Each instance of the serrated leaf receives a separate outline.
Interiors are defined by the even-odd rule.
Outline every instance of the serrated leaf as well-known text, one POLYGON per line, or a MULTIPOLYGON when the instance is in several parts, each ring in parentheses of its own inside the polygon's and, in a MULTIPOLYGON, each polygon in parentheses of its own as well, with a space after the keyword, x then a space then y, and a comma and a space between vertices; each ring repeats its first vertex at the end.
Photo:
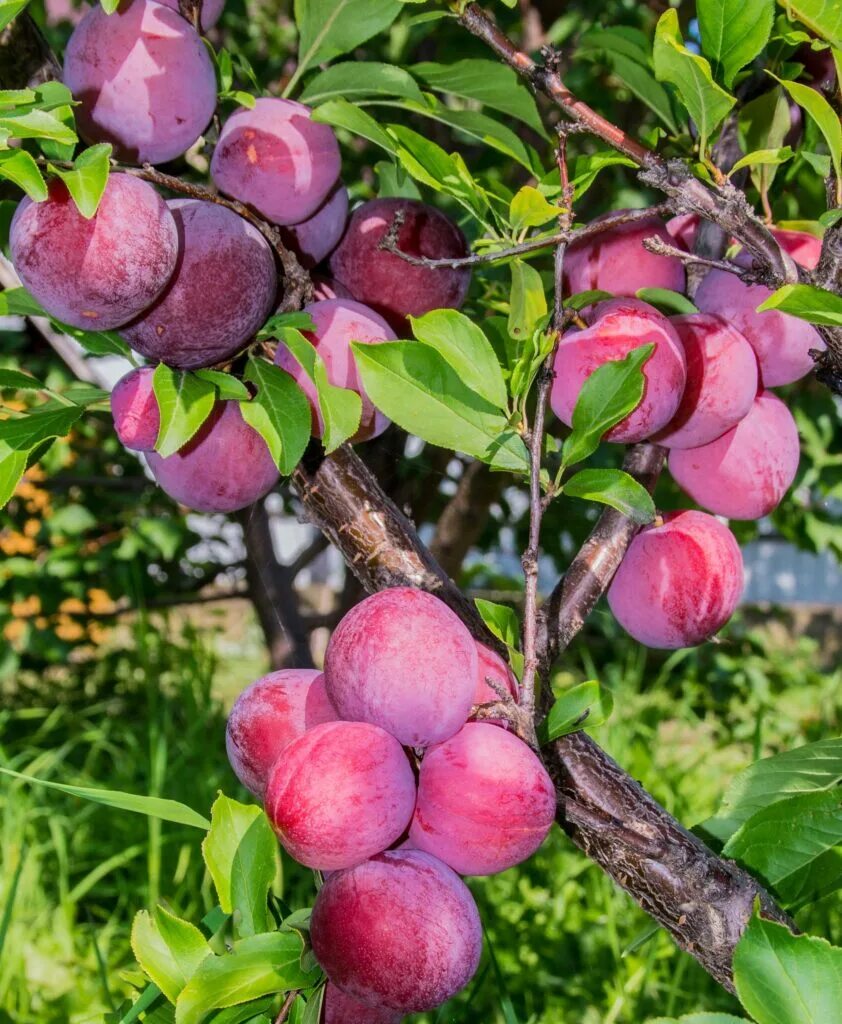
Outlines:
POLYGON ((375 345, 352 344, 365 390, 378 409, 404 429, 435 445, 460 451, 486 462, 497 468, 525 472, 528 466, 527 454, 522 439, 510 430, 506 417, 484 398, 468 388, 451 366, 436 350, 417 342, 388 342, 375 345))
POLYGON ((66 171, 49 164, 50 171, 61 178, 83 217, 90 219, 95 215, 108 181, 112 148, 111 144, 103 143, 91 147, 81 153, 74 162, 73 168, 66 171))
POLYGON ((566 495, 594 501, 611 506, 637 523, 644 524, 652 522, 655 516, 655 507, 652 497, 642 485, 627 473, 621 470, 608 468, 602 469, 593 468, 580 470, 564 484, 563 490, 566 495))
POLYGON ((786 6, 788 13, 796 18, 805 25, 816 35, 828 41, 836 47, 842 47, 842 9, 836 0, 787 0, 786 6))
POLYGON ((24 10, 29 2, 29 0, 3 0, 0 3, 0 30, 4 29, 20 12, 24 10))
POLYGON ((424 97, 414 78, 405 70, 394 65, 379 62, 347 61, 327 68, 309 81, 300 98, 301 101, 315 107, 329 99, 342 98, 349 101, 356 99, 376 97, 401 97, 423 103, 424 97))
POLYGON ((230 374, 220 371, 208 369, 200 369, 192 371, 196 376, 214 385, 220 400, 246 400, 250 399, 250 393, 242 381, 230 374))
POLYGON ((33 201, 40 202, 46 199, 48 194, 47 186, 40 169, 31 154, 20 148, 0 152, 0 177, 6 178, 22 189, 33 201))
POLYGON ((474 602, 484 623, 491 633, 511 648, 517 648, 520 641, 520 624, 516 613, 511 607, 476 597, 474 602))
POLYGON ((780 84, 784 87, 791 97, 815 122, 827 143, 837 180, 842 179, 842 124, 839 117, 825 97, 817 90, 797 82, 782 80, 773 75, 780 84))
POLYGON ((567 690, 556 699, 539 730, 539 739, 542 744, 551 742, 581 728, 600 725, 606 721, 613 708, 613 699, 608 691, 603 691, 596 680, 589 680, 567 690))
POLYGON ((144 910, 137 914, 132 927, 131 944, 135 957, 145 972, 170 1001, 174 1004, 179 994, 202 961, 212 953, 207 941, 199 930, 193 925, 172 915, 161 906, 156 906, 151 915, 144 910))
POLYGON ((829 1024, 837 1018, 842 1001, 842 950, 819 938, 804 935, 794 936, 784 926, 765 920, 755 915, 751 920, 735 950, 733 961, 735 986, 741 1002, 758 1024, 829 1024))
POLYGON ((4 507, 11 499, 26 469, 29 455, 28 450, 20 450, 12 448, 5 442, 0 441, 0 508, 4 507))
POLYGON ((262 435, 279 470, 283 475, 291 474, 300 461, 311 435, 311 415, 309 403, 290 375, 264 359, 250 358, 243 377, 257 386, 257 394, 250 402, 241 402, 241 410, 244 420, 262 435))
POLYGON ((596 451, 603 436, 637 407, 643 397, 645 385, 643 367, 654 351, 654 345, 648 344, 633 350, 624 359, 608 362, 597 368, 586 380, 579 394, 572 416, 572 431, 563 444, 562 459, 567 466, 584 460, 596 451))
POLYGON ((679 27, 678 14, 675 9, 668 9, 657 23, 653 54, 656 79, 674 84, 683 103, 698 128, 701 152, 706 152, 709 137, 722 122, 736 102, 735 98, 714 82, 709 63, 701 56, 690 51, 684 44, 679 27))
MULTIPOLYGON (((583 196, 593 184, 600 173, 604 169, 616 166, 635 167, 635 163, 622 154, 612 150, 608 150, 590 154, 578 156, 573 159, 571 183, 574 187, 574 198, 577 200, 583 196)), ((557 179, 557 172, 552 173, 557 179)))
POLYGON ((813 285, 801 284, 784 285, 771 294, 758 308, 758 312, 776 309, 815 324, 831 326, 842 326, 842 297, 813 285))
POLYGON ((60 332, 71 336, 91 355, 101 355, 116 354, 128 359, 131 351, 127 343, 114 331, 89 332, 79 328, 63 324, 50 318, 51 322, 60 332))
POLYGON ((508 320, 508 330, 513 338, 522 339, 530 337, 547 314, 548 310, 543 282, 538 271, 523 260, 513 259, 510 265, 511 278, 510 309, 508 320))
POLYGON ((238 936, 243 937, 269 930, 270 924, 267 903, 268 892, 275 874, 277 844, 264 812, 255 805, 245 805, 219 794, 211 810, 211 827, 202 844, 203 856, 214 883, 222 910, 226 913, 236 913, 235 925, 238 936))
POLYGON ((216 391, 213 384, 188 371, 175 370, 162 363, 157 366, 153 374, 152 383, 160 414, 160 424, 155 450, 164 458, 177 452, 194 437, 213 411, 216 400, 216 391))
POLYGON ((776 893, 783 906, 794 912, 810 904, 826 898, 842 889, 842 849, 837 847, 826 851, 803 868, 796 871, 777 885, 776 893))
POLYGON ((493 348, 481 328, 460 312, 449 309, 433 310, 420 317, 410 317, 413 333, 417 340, 435 349, 446 359, 468 387, 503 411, 507 410, 507 392, 500 365, 493 348))
POLYGON ((769 39, 774 21, 775 0, 698 0, 697 11, 703 52, 712 62, 716 75, 722 79, 727 88, 731 88, 738 72, 756 58, 764 48, 769 39))
POLYGON ((22 415, 0 421, 0 442, 4 442, 9 448, 19 451, 29 451, 42 442, 51 438, 65 437, 84 410, 75 405, 66 405, 55 402, 50 402, 22 415))
POLYGON ((396 154, 397 148, 393 140, 370 114, 344 99, 331 99, 321 104, 312 114, 312 120, 318 123, 328 124, 336 128, 341 128, 368 140, 379 146, 392 156, 396 154))
POLYGON ((44 389, 45 385, 32 376, 13 369, 0 368, 0 389, 29 390, 40 390, 44 389))
POLYGON ((34 108, 23 112, 0 112, 0 129, 7 131, 12 139, 44 139, 66 144, 73 144, 79 141, 75 131, 61 120, 57 112, 34 108))

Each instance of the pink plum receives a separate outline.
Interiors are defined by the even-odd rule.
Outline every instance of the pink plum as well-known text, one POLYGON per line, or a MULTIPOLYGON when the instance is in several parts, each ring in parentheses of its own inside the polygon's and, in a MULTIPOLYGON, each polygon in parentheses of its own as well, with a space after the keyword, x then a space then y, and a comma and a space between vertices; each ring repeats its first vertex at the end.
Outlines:
POLYGON ((477 652, 475 642, 459 618, 438 598, 419 590, 401 587, 384 590, 365 599, 345 615, 329 641, 324 664, 327 692, 341 718, 378 724, 407 746, 424 747, 448 738, 458 731, 470 714, 477 675, 477 652))
MULTIPOLYGON (((500 696, 487 681, 489 677, 494 681, 517 702, 519 698, 519 683, 507 661, 498 653, 485 645, 477 642, 478 667, 476 687, 473 700, 476 705, 502 700, 500 696)), ((489 719, 490 723, 507 726, 505 720, 489 719)))
POLYGON ((348 219, 349 205, 348 191, 341 181, 316 212, 306 220, 290 225, 281 232, 286 245, 295 251, 303 265, 308 268, 312 268, 324 260, 334 249, 342 236, 348 219))
POLYGON ((684 350, 679 337, 669 320, 653 307, 640 300, 626 298, 610 300, 599 304, 587 316, 588 328, 568 330, 559 344, 554 365, 555 376, 551 392, 551 408, 563 423, 571 425, 574 408, 585 380, 603 363, 624 358, 629 352, 646 344, 654 343, 654 351, 643 367, 645 386, 643 397, 639 405, 605 435, 605 440, 623 443, 634 443, 650 437, 669 423, 678 409, 686 383, 686 370, 684 350))
POLYGON ((662 523, 644 528, 632 541, 608 591, 608 601, 615 618, 632 637, 649 647, 671 649, 694 646, 712 638, 731 617, 739 602, 744 585, 743 564, 740 549, 731 531, 714 517, 700 511, 681 511, 665 516, 662 523))
POLYGON ((90 331, 109 330, 127 323, 155 300, 172 276, 178 256, 178 234, 176 224, 164 201, 149 184, 125 174, 111 174, 95 216, 87 220, 79 212, 63 183, 55 178, 50 184, 48 200, 34 204, 27 196, 19 204, 10 226, 11 259, 24 285, 49 314, 66 323, 90 331))
POLYGON ((696 448, 671 451, 669 459, 670 472, 677 483, 692 499, 712 513, 735 519, 752 520, 767 515, 779 504, 794 480, 798 467, 800 451, 797 427, 790 411, 775 395, 767 391, 757 397, 747 415, 733 428, 709 444, 696 448))
POLYGON ((387 1008, 370 1006, 359 1002, 343 992, 329 981, 325 988, 322 1024, 400 1024, 403 1015, 387 1008))
POLYGON ((297 224, 313 216, 326 199, 336 183, 340 172, 340 152, 333 130, 327 125, 313 122, 309 108, 297 102, 276 98, 259 98, 252 109, 240 108, 229 117, 223 126, 211 163, 211 175, 220 191, 254 207, 268 219, 280 225, 297 224))
POLYGON ((308 669, 287 669, 268 674, 247 687, 236 700, 227 721, 226 746, 229 761, 237 777, 244 786, 257 796, 262 797, 270 771, 287 745, 313 727, 336 720, 336 713, 327 696, 322 673, 308 669))
POLYGON ((153 451, 160 427, 160 415, 157 401, 153 389, 154 367, 141 367, 132 370, 117 382, 112 391, 110 399, 112 415, 117 436, 125 448, 136 451, 148 452, 153 451))
POLYGON ((529 858, 544 841, 554 820, 557 802, 553 784, 539 759, 521 739, 491 723, 467 723, 454 737, 427 750, 421 765, 416 808, 409 835, 416 848, 437 857, 460 874, 489 875, 501 872, 529 858))
POLYGON ((750 410, 758 391, 758 373, 757 360, 753 350, 742 334, 720 317, 709 314, 692 314, 672 317, 671 322, 683 344, 687 365, 687 384, 676 415, 654 439, 660 444, 672 448, 698 447, 716 439, 740 421, 750 410))
POLYGON ((270 772, 266 790, 265 812, 286 851, 299 862, 311 868, 331 871, 354 866, 391 846, 404 832, 412 816, 416 797, 415 779, 407 756, 397 739, 377 726, 362 722, 335 721, 316 726, 290 742, 270 772))
POLYGON ((332 983, 360 1003, 410 1013, 433 1009, 457 993, 471 980, 479 964, 483 936, 478 910, 468 889, 453 871, 433 857, 415 850, 388 851, 354 868, 331 874, 318 894, 311 919, 311 939, 315 955, 332 983))

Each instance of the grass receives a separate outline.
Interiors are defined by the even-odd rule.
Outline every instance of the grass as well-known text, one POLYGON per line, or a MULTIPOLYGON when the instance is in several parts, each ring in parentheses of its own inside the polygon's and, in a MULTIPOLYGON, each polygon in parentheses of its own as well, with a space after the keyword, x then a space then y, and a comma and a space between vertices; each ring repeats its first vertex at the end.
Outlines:
MULTIPOLYGON (((128 993, 137 974, 127 939, 134 911, 162 900, 180 914, 196 921, 212 905, 211 889, 202 865, 197 830, 148 820, 5 778, 0 785, 0 1023, 85 1024, 98 1020, 128 993)), ((764 636, 748 628, 732 630, 726 644, 668 656, 643 651, 614 632, 606 616, 572 648, 557 686, 596 676, 614 691, 615 713, 595 732, 596 738, 680 820, 691 825, 711 814, 731 776, 755 757, 841 731, 840 670, 821 672, 818 641, 790 641, 776 652, 764 636)), ((642 1024, 651 1017, 709 1010, 737 1011, 736 1004, 660 931, 653 932, 646 916, 556 830, 528 865, 471 884, 480 905, 488 942, 482 969, 471 988, 441 1012, 416 1018, 420 1022, 514 1024, 642 1024)), ((239 670, 235 652, 220 665, 209 637, 183 625, 177 630, 139 622, 122 647, 105 653, 95 664, 68 667, 41 680, 19 678, 0 708, 0 764, 51 780, 167 796, 206 813, 218 789, 243 797, 224 759, 224 710, 216 686, 221 679, 227 695, 239 670)), ((842 939, 840 900, 832 898, 801 914, 799 923, 839 943, 842 939)), ((312 901, 312 877, 284 860, 283 897, 295 907, 312 901)))

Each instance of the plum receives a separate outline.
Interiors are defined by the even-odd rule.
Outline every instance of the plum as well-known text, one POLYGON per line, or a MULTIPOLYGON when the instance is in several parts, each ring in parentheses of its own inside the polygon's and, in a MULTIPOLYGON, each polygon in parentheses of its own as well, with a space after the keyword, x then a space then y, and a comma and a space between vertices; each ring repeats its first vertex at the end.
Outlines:
POLYGON ((153 389, 154 367, 141 367, 132 370, 115 384, 110 397, 111 410, 117 436, 125 448, 135 451, 150 452, 154 450, 160 426, 160 415, 157 401, 153 389))
POLYGON ((239 781, 256 796, 263 797, 270 771, 285 747, 292 741, 317 725, 336 720, 336 713, 327 696, 322 673, 312 669, 288 669, 270 673, 247 687, 236 700, 227 721, 226 746, 229 761, 239 781))
POLYGON ((645 528, 634 538, 609 588, 608 601, 615 618, 632 637, 649 647, 667 649, 695 646, 713 637, 731 617, 739 602, 744 586, 743 561, 737 541, 729 529, 714 517, 703 512, 689 510, 666 514, 662 522, 645 528))
POLYGON ((327 125, 313 122, 309 108, 297 102, 276 98, 258 98, 253 108, 239 108, 225 122, 211 161, 211 175, 220 191, 254 207, 268 219, 282 226, 297 224, 313 216, 326 199, 336 183, 340 172, 340 152, 333 130, 327 125))
POLYGON ((180 243, 178 264, 168 286, 155 303, 120 332, 131 347, 141 354, 177 368, 188 369, 211 366, 234 356, 263 323, 275 304, 278 276, 271 247, 257 228, 229 209, 212 202, 193 199, 173 199, 167 203, 178 227, 180 243))
POLYGON ((126 174, 111 174, 96 213, 90 220, 81 215, 61 180, 50 181, 48 199, 35 204, 27 197, 20 202, 10 225, 11 260, 24 285, 51 316, 76 327, 91 331, 109 330, 123 325, 147 308, 165 288, 175 269, 178 255, 178 230, 171 213, 152 185, 126 174))
POLYGON ((409 1013, 434 1009, 465 987, 476 972, 481 953, 482 935, 479 913, 468 889, 455 873, 435 858, 413 849, 385 852, 353 868, 331 874, 317 895, 311 921, 311 937, 314 953, 332 983, 349 996, 363 1004, 409 1013))
POLYGON ((756 398, 749 412, 737 425, 715 440, 701 447, 671 451, 669 458, 669 469, 676 482, 693 500, 712 513, 740 520, 754 520, 766 515, 779 504, 794 480, 798 467, 800 451, 797 427, 790 411, 773 393, 765 391, 756 398))
POLYGON ((407 746, 422 747, 448 738, 458 731, 470 714, 477 675, 477 654, 475 642, 461 620, 437 597, 414 588, 396 587, 369 596, 345 615, 328 643, 324 664, 327 692, 340 717, 380 725, 407 746))
POLYGON ((287 744, 270 772, 266 788, 265 810, 285 850, 299 862, 311 868, 332 871, 351 867, 388 848, 402 835, 412 816, 416 794, 415 780, 409 759, 398 741, 383 729, 365 722, 333 721, 312 728, 287 744))
POLYGON ((353 211, 345 233, 329 261, 331 275, 348 289, 354 298, 376 310, 388 321, 399 335, 407 336, 407 316, 419 316, 438 308, 460 308, 465 300, 470 282, 470 268, 431 268, 414 266, 393 253, 380 249, 379 245, 398 213, 405 217, 397 237, 398 249, 416 257, 439 258, 459 258, 468 254, 468 245, 460 229, 438 210, 419 201, 399 198, 383 198, 366 202, 353 211))
POLYGON ((194 144, 211 120, 216 106, 216 80, 212 61, 198 33, 176 10, 156 0, 128 0, 109 16, 98 3, 86 14, 71 36, 65 52, 63 80, 80 104, 75 113, 80 132, 88 142, 111 142, 118 160, 158 164, 178 158, 194 144))
POLYGON ((400 1024, 403 1015, 387 1008, 370 1006, 359 1002, 343 992, 329 981, 326 986, 323 1007, 324 1016, 322 1024, 400 1024))
POLYGON ((303 265, 310 269, 323 261, 334 249, 342 236, 348 219, 349 203, 348 193, 341 181, 316 212, 306 220, 293 224, 282 230, 282 237, 286 245, 294 251, 303 265))
MULTIPOLYGON (((502 697, 486 682, 489 677, 493 680, 517 702, 519 698, 519 683, 507 661, 498 653, 485 645, 477 641, 478 668, 476 686, 473 700, 475 705, 500 701, 502 697)), ((504 726, 508 724, 504 719, 486 719, 491 723, 504 726)))

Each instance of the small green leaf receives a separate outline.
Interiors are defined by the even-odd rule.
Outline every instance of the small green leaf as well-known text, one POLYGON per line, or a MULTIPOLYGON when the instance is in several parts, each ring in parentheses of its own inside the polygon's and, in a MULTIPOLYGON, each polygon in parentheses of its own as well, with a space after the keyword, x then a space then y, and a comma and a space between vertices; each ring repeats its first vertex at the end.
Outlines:
POLYGON ((10 448, 19 451, 28 451, 47 439, 65 437, 82 413, 82 409, 75 405, 68 405, 51 402, 20 416, 0 421, 0 442, 4 442, 10 448))
POLYGON ((548 202, 544 195, 535 187, 527 185, 522 187, 511 200, 509 211, 509 216, 512 228, 516 232, 520 232, 527 228, 540 226, 557 219, 560 213, 560 208, 548 202))
POLYGON ((246 400, 250 399, 250 393, 241 380, 228 373, 209 369, 200 369, 193 371, 195 376, 214 385, 220 400, 246 400))
POLYGON ((644 524, 652 522, 655 516, 655 507, 651 496, 645 488, 627 473, 621 470, 608 468, 600 469, 593 468, 580 470, 564 484, 563 491, 569 496, 595 501, 611 506, 637 523, 644 524))
POLYGON ((303 331, 315 331, 316 327, 311 315, 304 312, 289 312, 271 316, 257 334, 258 340, 265 340, 279 337, 279 332, 287 328, 303 331))
MULTIPOLYGON (((579 311, 599 302, 613 298, 613 295, 609 292, 601 290, 588 290, 582 292, 576 293, 568 298, 565 302, 566 307, 579 311)), ((642 289, 639 291, 651 291, 651 289, 642 289)))
POLYGON ((0 389, 29 390, 35 391, 44 389, 45 385, 33 377, 19 371, 12 369, 0 368, 0 389))
POLYGON ((509 606, 492 602, 484 599, 475 598, 475 604, 483 621, 491 633, 512 649, 517 649, 520 642, 520 624, 516 612, 509 606))
POLYGON ((333 99, 323 103, 311 114, 314 122, 328 124, 336 128, 342 128, 379 146, 392 156, 396 154, 397 148, 393 139, 381 128, 379 123, 370 114, 344 99, 333 99))
POLYGON ((138 912, 134 920, 131 936, 131 944, 135 957, 145 972, 164 994, 170 1002, 174 1003, 187 982, 207 956, 212 955, 210 947, 201 932, 193 925, 172 915, 161 906, 156 906, 151 915, 145 911, 138 912))
POLYGON ((641 288, 636 293, 636 297, 654 306, 666 315, 699 313, 698 308, 685 296, 678 292, 667 289, 657 288, 641 288))
POLYGON ((757 308, 758 312, 775 309, 815 324, 842 327, 842 297, 834 293, 812 285, 802 284, 792 284, 783 286, 774 292, 757 308))
POLYGON ((244 377, 257 386, 257 394, 250 402, 241 402, 241 410, 244 420, 262 435, 267 444, 279 470, 284 475, 291 474, 299 462, 308 444, 311 433, 311 415, 309 403, 290 375, 264 359, 252 357, 247 364, 244 377))
POLYGON ((775 0, 698 0, 697 8, 703 53, 711 59, 716 73, 728 88, 732 87, 737 73, 756 58, 764 48, 769 39, 774 21, 775 0))
POLYGON ((4 29, 20 12, 24 10, 29 2, 29 0, 0 0, 0 30, 4 29))
POLYGON ((13 149, 0 152, 0 177, 8 179, 23 190, 33 201, 40 202, 46 199, 48 194, 47 186, 40 169, 32 156, 24 150, 18 149, 13 149))
POLYGON ((0 130, 8 131, 10 138, 21 139, 44 139, 67 144, 73 144, 79 141, 74 130, 62 121, 58 115, 59 111, 50 111, 35 108, 22 112, 0 112, 0 130))
POLYGON ((745 167, 754 167, 762 165, 780 165, 788 161, 794 156, 794 151, 788 146, 775 149, 766 149, 756 150, 744 156, 735 163, 729 173, 729 177, 739 170, 745 167))
POLYGON ((308 998, 301 1020, 301 1024, 319 1024, 322 1020, 322 1012, 326 990, 323 984, 308 998))
POLYGON ((543 745, 587 726, 597 726, 607 720, 613 707, 613 699, 608 691, 603 691, 596 680, 589 680, 565 691, 554 703, 547 717, 539 729, 539 740, 543 745))
POLYGON ((216 400, 216 391, 214 385, 190 372, 175 370, 162 363, 157 366, 153 375, 153 389, 160 411, 160 424, 155 450, 163 457, 172 456, 192 439, 212 413, 216 400))
POLYGON ((819 91, 801 83, 779 79, 774 76, 787 91, 793 100, 806 111, 819 128, 828 146, 837 179, 837 186, 842 178, 842 124, 838 115, 828 101, 819 91))
POLYGON ((4 507, 11 499, 27 467, 29 451, 11 448, 6 442, 0 440, 0 508, 4 507))
POLYGON ((424 97, 412 75, 403 69, 390 64, 362 61, 347 61, 327 68, 309 81, 300 98, 301 102, 315 107, 329 99, 342 98, 349 101, 356 99, 375 97, 401 97, 423 103, 424 97))
POLYGON ((510 309, 508 323, 509 332, 514 338, 521 339, 530 337, 547 314, 548 308, 542 280, 539 272, 527 263, 519 259, 513 259, 510 265, 512 281, 510 296, 510 309))
POLYGON ((102 143, 91 147, 81 153, 76 159, 71 170, 63 170, 50 164, 48 169, 62 179, 83 218, 91 219, 95 214, 108 181, 112 148, 110 144, 102 143))

